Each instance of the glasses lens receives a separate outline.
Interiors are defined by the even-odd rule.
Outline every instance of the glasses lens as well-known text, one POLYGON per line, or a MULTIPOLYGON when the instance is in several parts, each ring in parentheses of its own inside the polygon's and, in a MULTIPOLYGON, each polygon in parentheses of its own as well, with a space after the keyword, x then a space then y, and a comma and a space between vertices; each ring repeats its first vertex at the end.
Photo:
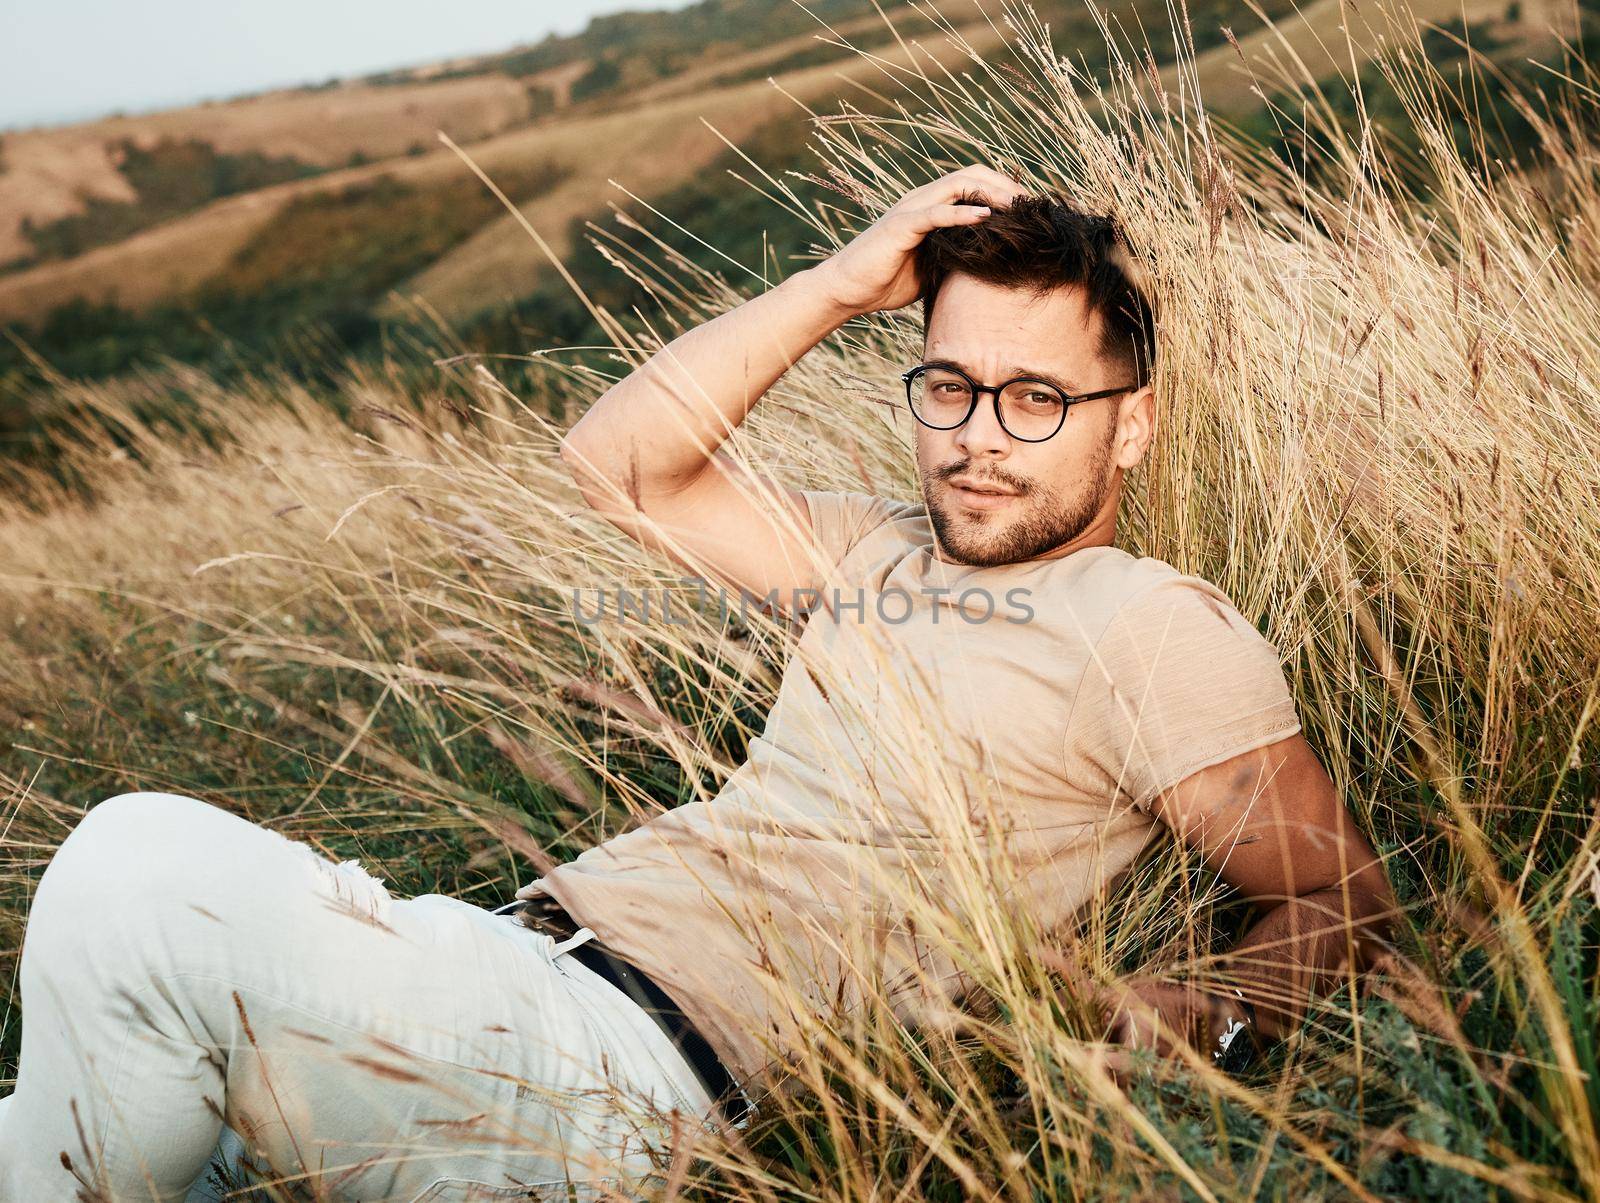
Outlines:
POLYGON ((973 395, 971 384, 959 374, 940 368, 931 368, 916 374, 909 384, 909 402, 916 416, 929 426, 944 429, 953 428, 965 420, 971 407, 973 395))
POLYGON ((1002 426, 1014 437, 1025 440, 1042 440, 1050 437, 1060 428, 1067 403, 1062 394, 1052 386, 1042 382, 1028 381, 1016 381, 1008 385, 1001 393, 1000 404, 1002 426))

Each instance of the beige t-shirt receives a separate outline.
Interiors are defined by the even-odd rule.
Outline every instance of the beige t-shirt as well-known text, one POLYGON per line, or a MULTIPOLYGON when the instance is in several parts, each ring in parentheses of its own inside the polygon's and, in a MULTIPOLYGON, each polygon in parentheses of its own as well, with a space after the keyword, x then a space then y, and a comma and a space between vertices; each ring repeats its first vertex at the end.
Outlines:
POLYGON ((811 1015, 835 1021, 877 990, 909 1025, 940 1021, 971 980, 934 931, 963 933, 995 898, 1045 931, 1060 927, 1132 862, 1159 825, 1146 808, 1160 792, 1200 769, 1294 734, 1300 726, 1275 650, 1213 584, 1111 546, 1085 548, 1060 558, 972 568, 936 560, 926 507, 855 492, 806 491, 815 540, 834 572, 792 653, 764 730, 714 799, 681 805, 545 874, 538 882, 608 946, 642 968, 672 996, 741 1081, 802 1046, 811 1015))

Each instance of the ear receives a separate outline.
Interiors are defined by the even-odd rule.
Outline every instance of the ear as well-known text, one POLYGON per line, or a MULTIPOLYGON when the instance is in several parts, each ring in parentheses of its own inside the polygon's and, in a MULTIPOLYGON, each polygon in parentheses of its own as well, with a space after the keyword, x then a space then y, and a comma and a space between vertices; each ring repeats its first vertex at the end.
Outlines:
POLYGON ((1118 424, 1113 451, 1113 460, 1116 466, 1126 471, 1134 467, 1142 461, 1153 438, 1155 410, 1153 385, 1147 384, 1125 396, 1119 404, 1118 424))

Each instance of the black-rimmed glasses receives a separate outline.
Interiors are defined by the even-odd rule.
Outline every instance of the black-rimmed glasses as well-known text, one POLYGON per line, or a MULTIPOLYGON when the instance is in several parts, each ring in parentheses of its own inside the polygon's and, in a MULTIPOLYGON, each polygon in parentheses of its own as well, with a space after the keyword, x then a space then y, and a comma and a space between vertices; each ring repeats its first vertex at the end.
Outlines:
POLYGON ((974 414, 980 394, 993 393, 998 421, 1007 434, 1021 441, 1042 442, 1054 436, 1061 428, 1070 405, 1133 391, 1136 385, 1081 394, 1068 394, 1048 382, 1028 377, 1019 377, 994 387, 980 386, 958 368, 942 365, 920 364, 900 374, 906 386, 908 408, 919 422, 934 429, 947 430, 961 426, 974 414))

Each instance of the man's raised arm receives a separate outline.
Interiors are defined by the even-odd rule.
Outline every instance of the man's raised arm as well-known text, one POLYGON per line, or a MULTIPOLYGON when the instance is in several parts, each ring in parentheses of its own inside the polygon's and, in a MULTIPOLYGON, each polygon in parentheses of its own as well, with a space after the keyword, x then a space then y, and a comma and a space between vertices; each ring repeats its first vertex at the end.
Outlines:
POLYGON ((588 503, 631 538, 698 571, 708 571, 761 596, 775 589, 782 599, 821 582, 807 544, 811 518, 799 492, 743 471, 721 446, 766 391, 801 357, 851 316, 908 305, 920 295, 912 254, 928 230, 980 220, 988 210, 955 201, 968 194, 1006 202, 1023 191, 1015 180, 976 164, 911 190, 838 254, 679 337, 600 397, 562 440, 561 455, 588 503))
POLYGON ((791 365, 853 314, 836 300, 816 267, 787 277, 781 284, 679 337, 598 399, 562 440, 561 453, 588 504, 633 539, 698 571, 709 570, 762 596, 774 588, 785 598, 791 590, 811 583, 808 560, 797 536, 808 529, 809 519, 799 492, 754 477, 719 448, 761 397, 791 365))

